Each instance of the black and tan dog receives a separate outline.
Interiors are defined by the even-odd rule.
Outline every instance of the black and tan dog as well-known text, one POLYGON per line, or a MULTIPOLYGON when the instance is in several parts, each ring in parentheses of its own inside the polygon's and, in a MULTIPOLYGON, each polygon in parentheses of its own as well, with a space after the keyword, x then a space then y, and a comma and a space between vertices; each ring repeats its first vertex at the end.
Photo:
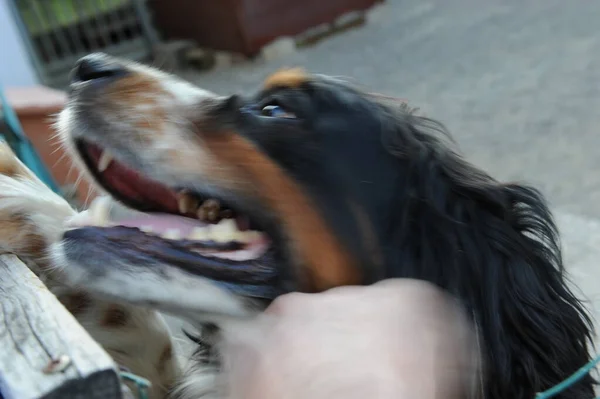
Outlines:
MULTIPOLYGON (((200 324, 216 324, 255 313, 276 296, 290 291, 319 292, 339 285, 368 284, 391 277, 409 277, 431 281, 458 297, 471 313, 483 343, 483 397, 501 399, 532 399, 536 393, 555 385, 589 361, 591 322, 584 308, 567 287, 556 230, 543 198, 535 189, 523 185, 500 183, 464 160, 456 151, 440 123, 415 115, 397 103, 358 90, 341 81, 296 70, 282 71, 268 78, 260 92, 252 97, 218 96, 153 69, 96 53, 81 60, 73 71, 69 103, 57 122, 63 142, 100 187, 130 209, 111 221, 101 215, 104 209, 77 216, 63 234, 46 238, 53 266, 59 269, 67 285, 82 287, 90 296, 171 312, 200 324)), ((220 397, 214 378, 208 375, 217 371, 211 356, 196 359, 198 363, 185 373, 174 392, 184 398, 220 397)), ((593 397, 593 380, 589 376, 559 398, 582 399, 593 397)), ((18 223, 35 224, 24 206, 18 223)), ((18 216, 0 203, 3 221, 18 216)))

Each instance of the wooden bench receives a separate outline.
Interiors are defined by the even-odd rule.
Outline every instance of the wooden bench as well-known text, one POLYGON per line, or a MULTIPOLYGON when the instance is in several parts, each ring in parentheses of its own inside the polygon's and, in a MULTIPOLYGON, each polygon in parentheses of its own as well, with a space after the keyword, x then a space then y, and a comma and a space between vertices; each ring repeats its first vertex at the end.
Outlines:
POLYGON ((0 398, 9 399, 112 399, 123 398, 125 394, 131 395, 121 384, 118 368, 109 356, 87 333, 57 299, 31 271, 14 255, 0 253, 0 398))

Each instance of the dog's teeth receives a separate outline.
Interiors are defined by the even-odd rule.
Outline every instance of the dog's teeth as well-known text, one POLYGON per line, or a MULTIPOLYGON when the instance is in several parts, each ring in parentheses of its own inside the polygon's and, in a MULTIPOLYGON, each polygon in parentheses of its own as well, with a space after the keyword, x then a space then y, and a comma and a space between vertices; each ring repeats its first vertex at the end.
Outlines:
POLYGON ((220 207, 220 203, 215 199, 209 199, 203 202, 202 206, 205 207, 213 209, 219 209, 220 207))
POLYGON ((224 219, 217 224, 210 227, 210 238, 216 242, 228 242, 237 240, 237 235, 238 231, 236 227, 235 221, 231 219, 224 219))
POLYGON ((209 238, 208 230, 207 228, 203 228, 197 227, 198 228, 194 228, 188 238, 188 239, 198 241, 207 241, 209 238))
POLYGON ((201 221, 207 221, 208 218, 207 213, 208 213, 206 209, 202 207, 199 207, 197 211, 197 218, 201 221))
POLYGON ((112 155, 106 150, 104 151, 103 151, 98 163, 98 169, 100 172, 104 172, 108 167, 112 161, 113 159, 112 155))
POLYGON ((213 241, 222 243, 227 242, 232 242, 249 243, 260 239, 261 233, 257 231, 238 231, 235 220, 231 219, 223 219, 217 224, 204 227, 198 227, 193 229, 191 233, 187 238, 196 241, 213 241))
POLYGON ((182 238, 182 236, 179 230, 177 229, 167 229, 161 236, 166 239, 174 240, 178 240, 182 238))
POLYGON ((208 199, 202 204, 198 210, 197 214, 199 219, 205 221, 209 221, 214 222, 218 220, 220 211, 220 205, 218 201, 214 199, 208 199))
POLYGON ((207 215, 208 221, 212 222, 216 222, 217 221, 219 217, 219 213, 218 210, 210 209, 209 211, 208 209, 207 215))
POLYGON ((184 214, 195 211, 199 206, 198 200, 191 195, 185 192, 178 193, 178 205, 180 213, 184 214))

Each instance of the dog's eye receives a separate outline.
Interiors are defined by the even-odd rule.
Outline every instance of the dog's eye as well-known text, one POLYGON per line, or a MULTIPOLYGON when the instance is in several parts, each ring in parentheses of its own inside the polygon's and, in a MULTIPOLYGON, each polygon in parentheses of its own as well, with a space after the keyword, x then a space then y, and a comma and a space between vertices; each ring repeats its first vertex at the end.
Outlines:
POLYGON ((282 107, 278 105, 274 104, 264 106, 261 110, 261 115, 266 117, 279 118, 295 119, 297 116, 293 113, 286 110, 282 107))

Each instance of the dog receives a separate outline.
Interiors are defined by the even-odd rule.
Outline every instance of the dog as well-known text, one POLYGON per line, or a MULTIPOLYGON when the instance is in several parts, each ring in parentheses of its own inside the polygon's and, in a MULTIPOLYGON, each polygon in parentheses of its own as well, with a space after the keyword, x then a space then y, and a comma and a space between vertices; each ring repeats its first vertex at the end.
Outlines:
MULTIPOLYGON (((72 72, 68 104, 58 117, 57 127, 64 146, 89 178, 120 206, 117 217, 108 218, 106 205, 79 214, 55 215, 53 220, 38 217, 52 209, 42 198, 52 196, 46 189, 0 167, 0 220, 2 245, 43 270, 51 270, 68 290, 78 289, 88 301, 99 298, 107 308, 119 309, 122 321, 112 328, 133 328, 140 339, 149 334, 143 329, 150 325, 158 337, 153 353, 135 361, 135 348, 119 349, 135 372, 150 376, 162 386, 172 384, 170 395, 183 399, 224 397, 219 382, 218 326, 228 320, 253 316, 281 294, 297 291, 313 293, 344 285, 366 285, 388 278, 413 278, 429 281, 455 295, 469 313, 480 337, 482 354, 482 397, 490 399, 528 399, 562 381, 591 360, 592 321, 583 304, 570 289, 564 269, 557 230, 542 194, 525 184, 499 182, 462 158, 442 123, 414 113, 389 98, 367 92, 341 80, 296 69, 283 70, 269 76, 255 96, 220 96, 150 67, 100 54, 93 54, 80 59, 72 72), (172 358, 168 333, 156 311, 171 313, 189 321, 205 332, 188 334, 199 348, 186 371, 172 358), (166 360, 175 377, 159 380, 166 360), (151 371, 139 367, 139 360, 153 357, 151 371), (132 314, 144 311, 136 327, 131 327, 132 314), (30 233, 15 238, 5 226, 30 233), (32 238, 39 244, 33 249, 25 243, 32 238)), ((588 375, 556 398, 593 399, 594 379, 588 375)), ((95 334, 100 343, 107 347, 106 336, 95 334)), ((1 158, 0 165, 12 165, 6 156, 1 158)))

